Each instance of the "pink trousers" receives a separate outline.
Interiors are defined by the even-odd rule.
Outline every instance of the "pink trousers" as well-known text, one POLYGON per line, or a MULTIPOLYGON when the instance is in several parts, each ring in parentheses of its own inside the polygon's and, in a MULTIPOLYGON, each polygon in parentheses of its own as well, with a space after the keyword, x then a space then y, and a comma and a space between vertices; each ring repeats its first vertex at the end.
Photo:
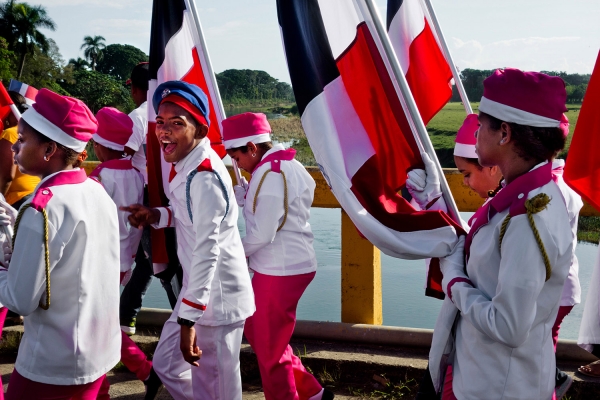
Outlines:
MULTIPOLYGON (((0 307, 0 334, 1 334, 5 321, 8 311, 9 310, 5 307, 0 307)), ((2 389, 3 386, 2 381, 0 376, 0 400, 4 400, 4 392, 2 389)))
POLYGON ((289 344, 295 325, 297 305, 303 293, 315 276, 315 272, 300 275, 286 276, 274 276, 266 275, 255 272, 253 277, 252 284, 255 296, 256 312, 246 320, 244 332, 246 338, 252 347, 257 357, 262 380, 264 394, 266 400, 305 400, 319 393, 322 387, 312 374, 306 371, 299 358, 295 355, 289 344))
POLYGON ((556 351, 557 344, 559 333, 560 327, 564 318, 568 315, 573 308, 575 306, 560 306, 558 312, 556 320, 552 328, 552 335, 554 347, 555 353, 556 351))
POLYGON ((81 385, 55 385, 36 382, 22 377, 15 368, 11 376, 6 395, 6 400, 29 400, 33 399, 40 400, 96 400, 101 386, 106 377, 105 375, 93 382, 81 385))
MULTIPOLYGON (((141 382, 147 379, 150 373, 152 366, 152 362, 148 360, 146 356, 130 337, 121 330, 122 341, 121 354, 121 361, 131 372, 135 373, 136 376, 141 382)), ((106 377, 103 381, 97 398, 101 400, 105 399, 109 399, 109 393, 110 385, 106 377)))

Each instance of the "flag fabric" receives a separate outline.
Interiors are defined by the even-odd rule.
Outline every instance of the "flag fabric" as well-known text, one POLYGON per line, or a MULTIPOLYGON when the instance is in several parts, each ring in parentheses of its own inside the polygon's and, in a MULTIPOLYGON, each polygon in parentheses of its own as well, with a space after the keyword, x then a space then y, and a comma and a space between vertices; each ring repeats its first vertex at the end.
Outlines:
MULTIPOLYGON (((209 113, 210 123, 208 135, 212 148, 223 158, 226 154, 221 135, 221 122, 224 117, 221 112, 219 92, 209 75, 208 58, 200 45, 200 34, 188 0, 154 0, 151 27, 149 66, 150 80, 148 94, 148 121, 147 154, 149 202, 151 207, 164 206, 168 204, 167 198, 170 167, 164 160, 160 146, 155 134, 156 118, 151 99, 157 86, 166 81, 181 80, 198 86, 208 95, 210 109, 209 113)), ((155 272, 159 272, 168 261, 163 230, 152 230, 152 254, 155 272)))
POLYGON ((31 86, 21 82, 11 78, 8 90, 17 92, 21 94, 25 99, 26 103, 30 106, 35 103, 35 98, 38 92, 38 90, 31 86))
POLYGON ((566 183, 583 198, 593 206, 600 211, 600 158, 596 153, 600 146, 600 104, 600 53, 599 53, 581 108, 568 153, 563 176, 566 183))
POLYGON ((4 130, 4 124, 3 122, 8 116, 12 111, 10 105, 14 104, 4 86, 0 82, 0 132, 4 130))
POLYGON ((425 125, 439 112, 450 99, 452 95, 451 81, 453 77, 451 68, 446 60, 423 9, 422 0, 388 0, 387 13, 387 28, 390 39, 425 125))
MULTIPOLYGON (((393 76, 390 65, 371 19, 361 12, 364 8, 363 0, 277 0, 278 16, 291 80, 304 129, 320 169, 340 204, 363 235, 386 254, 407 259, 447 256, 454 248, 460 227, 441 211, 417 211, 398 193, 405 185, 407 172, 414 167, 423 168, 419 150, 393 76)), ((430 268, 427 294, 442 297, 441 275, 438 268, 430 268)))

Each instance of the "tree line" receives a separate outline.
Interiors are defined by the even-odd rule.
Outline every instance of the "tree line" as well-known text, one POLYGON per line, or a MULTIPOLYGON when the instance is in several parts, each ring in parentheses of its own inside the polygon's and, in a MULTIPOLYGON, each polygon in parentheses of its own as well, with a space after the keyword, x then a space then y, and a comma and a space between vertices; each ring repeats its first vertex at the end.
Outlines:
MULTIPOLYGON (((567 103, 582 103, 591 75, 589 74, 569 74, 565 72, 547 71, 540 71, 546 74, 561 77, 564 81, 566 85, 567 99, 567 103)), ((466 94, 470 101, 479 101, 483 94, 483 81, 492 74, 494 70, 463 69, 460 73, 460 78, 465 89, 466 94)), ((453 95, 451 101, 462 101, 455 86, 453 88, 453 95)))

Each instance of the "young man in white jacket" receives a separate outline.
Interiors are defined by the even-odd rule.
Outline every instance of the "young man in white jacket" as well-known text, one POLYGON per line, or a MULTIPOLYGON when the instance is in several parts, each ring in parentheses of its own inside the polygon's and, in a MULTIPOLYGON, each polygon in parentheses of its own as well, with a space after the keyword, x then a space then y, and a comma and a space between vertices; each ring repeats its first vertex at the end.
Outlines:
POLYGON ((169 179, 170 207, 151 209, 137 204, 124 209, 131 212, 130 221, 134 226, 151 225, 156 229, 175 226, 178 240, 178 256, 184 270, 183 288, 173 313, 165 325, 153 360, 155 369, 168 390, 176 399, 199 399, 242 400, 241 379, 239 365, 239 352, 245 319, 254 313, 254 300, 243 248, 237 227, 238 212, 233 201, 234 194, 230 177, 222 161, 211 147, 207 137, 209 121, 207 96, 197 86, 179 81, 169 81, 158 86, 152 101, 157 114, 156 133, 161 144, 165 161, 173 163, 169 179))

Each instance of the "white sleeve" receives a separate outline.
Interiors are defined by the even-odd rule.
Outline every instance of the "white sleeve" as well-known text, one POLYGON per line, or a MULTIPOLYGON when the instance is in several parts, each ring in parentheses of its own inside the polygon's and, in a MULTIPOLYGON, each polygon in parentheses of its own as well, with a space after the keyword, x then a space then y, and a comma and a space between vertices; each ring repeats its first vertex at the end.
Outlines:
MULTIPOLYGON (((18 234, 10 264, 8 270, 0 269, 0 303, 22 316, 27 316, 37 309, 42 296, 45 298, 46 279, 45 270, 45 254, 43 238, 43 214, 29 207, 23 214, 18 229, 18 234)), ((51 272, 60 259, 65 243, 60 239, 54 226, 49 221, 48 228, 50 259, 50 268, 51 272)))
MULTIPOLYGON (((285 213, 284 204, 284 188, 282 175, 278 173, 269 172, 266 177, 256 199, 256 211, 254 215, 254 223, 247 232, 242 241, 246 257, 249 257, 256 252, 273 241, 285 213)), ((245 207, 254 207, 248 201, 245 207)))
MULTIPOLYGON (((501 259, 496 293, 491 300, 478 289, 463 283, 452 286, 452 299, 465 318, 489 338, 510 347, 516 348, 526 341, 535 318, 538 298, 545 282, 546 272, 542 256, 526 215, 519 215, 511 219, 502 242, 501 259)), ((558 249, 542 218, 536 214, 534 219, 551 263, 558 259, 558 249)))
POLYGON ((210 290, 220 253, 220 247, 219 238, 221 222, 225 216, 227 205, 220 183, 213 172, 198 172, 192 180, 190 190, 193 225, 195 236, 195 245, 192 252, 191 267, 189 273, 187 289, 183 294, 182 301, 179 309, 178 316, 184 319, 195 321, 201 318, 210 298, 210 290))
POLYGON ((174 225, 173 216, 173 209, 171 205, 167 207, 156 207, 160 213, 160 217, 159 221, 155 224, 151 225, 154 229, 161 229, 175 226, 174 225))
POLYGON ((145 121, 137 113, 133 114, 132 112, 129 116, 133 122, 133 132, 125 146, 130 148, 135 151, 139 151, 144 141, 146 133, 146 126, 145 121))

